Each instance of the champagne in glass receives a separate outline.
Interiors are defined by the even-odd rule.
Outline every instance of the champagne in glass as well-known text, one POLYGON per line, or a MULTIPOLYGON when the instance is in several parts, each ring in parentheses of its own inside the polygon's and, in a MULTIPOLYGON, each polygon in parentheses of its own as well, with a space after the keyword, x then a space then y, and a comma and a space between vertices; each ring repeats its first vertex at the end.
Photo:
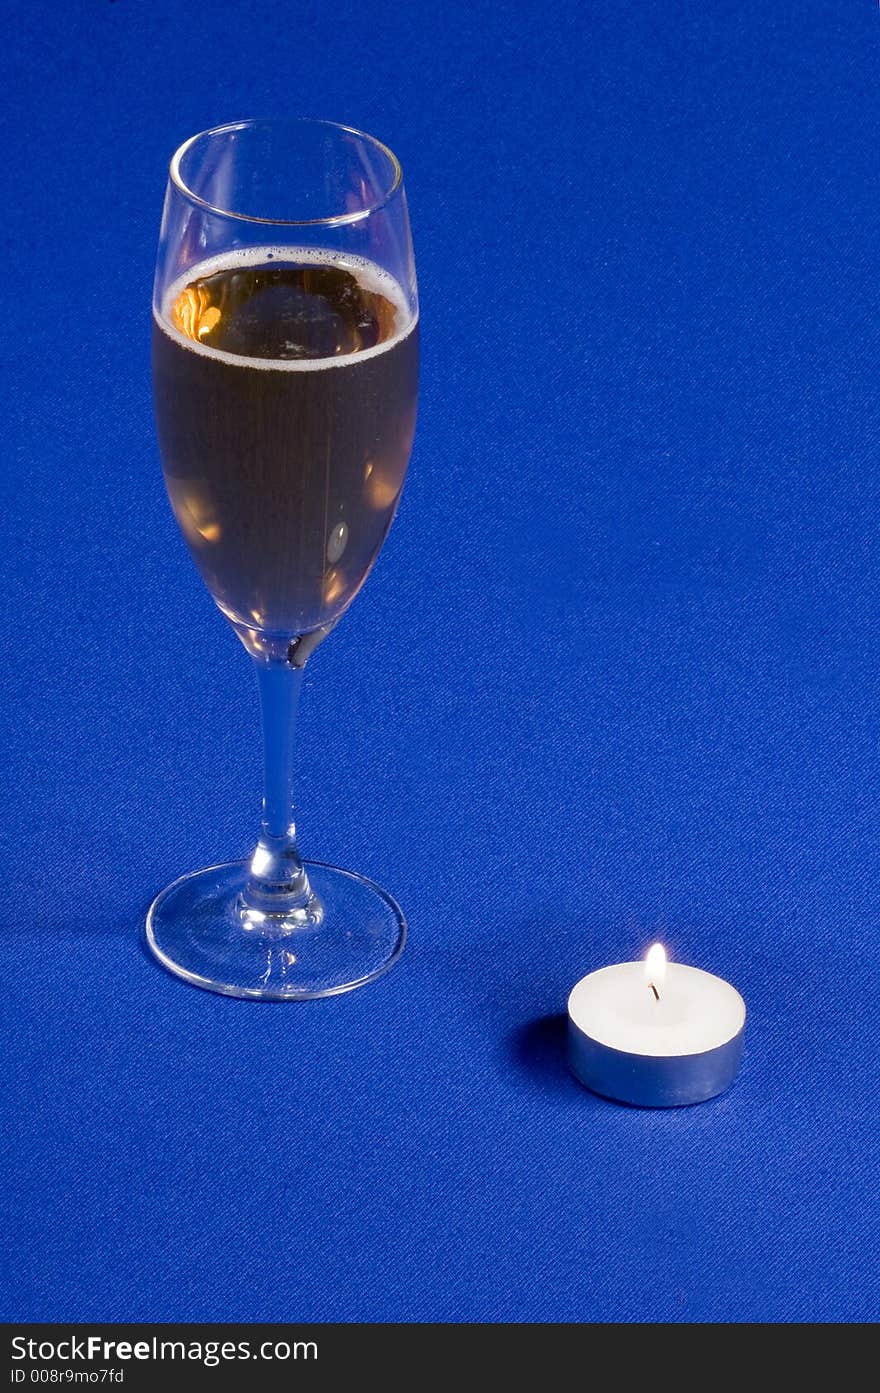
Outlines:
POLYGON ((301 862, 296 843, 291 790, 294 716, 303 666, 362 586, 390 527, 404 481, 415 428, 418 364, 418 304, 409 228, 399 165, 389 150, 369 136, 324 122, 239 122, 194 136, 173 158, 161 234, 154 303, 153 362, 155 414, 166 483, 174 513, 206 585, 255 661, 263 711, 265 792, 261 833, 251 859, 188 874, 160 894, 147 917, 147 942, 166 967, 202 987, 239 996, 298 999, 338 993, 371 980, 392 964, 402 949, 406 926, 400 909, 383 890, 352 872, 301 862))
POLYGON ((193 268, 167 293, 161 317, 154 320, 154 377, 157 423, 171 503, 212 596, 234 624, 260 631, 300 634, 333 621, 353 597, 368 572, 390 525, 406 472, 415 424, 418 356, 418 327, 395 280, 370 262, 316 260, 306 247, 262 247, 193 268))

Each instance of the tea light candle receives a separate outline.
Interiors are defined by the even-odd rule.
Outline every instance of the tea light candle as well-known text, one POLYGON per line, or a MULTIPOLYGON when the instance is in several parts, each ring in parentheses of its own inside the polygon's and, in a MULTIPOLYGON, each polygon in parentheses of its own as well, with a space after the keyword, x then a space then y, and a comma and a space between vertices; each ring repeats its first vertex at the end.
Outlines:
POLYGON ((722 1092, 733 1082, 741 1059, 746 1005, 738 992, 725 980, 694 967, 668 962, 663 947, 655 943, 644 962, 629 962, 601 968, 577 982, 568 1000, 569 1064, 574 1075, 591 1090, 613 1100, 644 1107, 675 1107, 702 1102, 722 1092))

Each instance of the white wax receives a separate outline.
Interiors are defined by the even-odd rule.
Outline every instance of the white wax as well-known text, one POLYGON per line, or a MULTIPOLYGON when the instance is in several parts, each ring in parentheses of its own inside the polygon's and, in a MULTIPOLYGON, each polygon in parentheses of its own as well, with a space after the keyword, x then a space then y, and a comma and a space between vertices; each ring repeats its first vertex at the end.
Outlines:
POLYGON ((702 1053, 719 1047, 735 1037, 745 1024, 745 1004, 739 993, 723 979, 693 967, 674 962, 667 963, 658 1002, 647 979, 644 962, 629 962, 601 968, 580 980, 572 990, 568 1004, 569 1016, 577 1027, 596 1042, 621 1052, 654 1057, 672 1057, 702 1053))

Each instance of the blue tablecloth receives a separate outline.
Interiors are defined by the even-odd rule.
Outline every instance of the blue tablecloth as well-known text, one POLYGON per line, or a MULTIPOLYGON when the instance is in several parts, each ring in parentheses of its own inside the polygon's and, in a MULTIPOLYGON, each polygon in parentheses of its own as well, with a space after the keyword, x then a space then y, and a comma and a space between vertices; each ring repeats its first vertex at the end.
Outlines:
POLYGON ((2 1192, 12 1255, 2 1314, 18 1320, 840 1320, 880 1316, 877 1267, 878 731, 878 10, 831 0, 445 4, 79 0, 64 7, 18 6, 3 61, 12 110, 3 148, 4 691, 2 933, 7 1166, 2 1192), (299 821, 305 853, 371 874, 402 900, 412 932, 402 963, 371 989, 308 1005, 261 1005, 213 997, 166 976, 138 944, 147 903, 177 873, 249 851, 259 807, 256 691, 246 655, 204 592, 167 508, 153 437, 147 348, 153 256, 168 155, 185 135, 226 118, 287 112, 326 115, 375 131, 400 153, 407 178, 419 262, 425 354, 420 429, 402 512, 366 591, 309 667, 303 706, 299 821), (569 986, 589 968, 641 955, 652 940, 737 984, 750 1006, 744 1069, 728 1096, 680 1113, 626 1110, 591 1097, 566 1074, 560 1023, 569 986))

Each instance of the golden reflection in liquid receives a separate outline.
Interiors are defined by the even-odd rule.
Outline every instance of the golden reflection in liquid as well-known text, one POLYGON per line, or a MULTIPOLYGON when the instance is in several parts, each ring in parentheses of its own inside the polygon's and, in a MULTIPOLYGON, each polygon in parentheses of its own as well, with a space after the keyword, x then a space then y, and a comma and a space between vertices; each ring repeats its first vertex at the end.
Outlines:
POLYGON ((388 468, 382 461, 369 460, 365 469, 364 496, 369 506, 379 511, 387 509, 395 500, 400 490, 402 483, 401 470, 388 468))
POLYGON ((202 480, 169 478, 167 483, 172 505, 182 531, 189 542, 195 546, 218 543, 222 534, 222 529, 213 507, 207 488, 202 480))
POLYGON ((343 594, 345 587, 345 574, 339 567, 333 567, 326 572, 323 585, 323 599, 326 604, 331 604, 343 594))
POLYGON ((204 287, 189 286, 178 295, 171 309, 171 316, 175 327, 184 335, 194 341, 200 341, 216 327, 222 315, 218 307, 210 304, 209 294, 204 287))
POLYGON ((386 511, 394 505, 402 489, 415 433, 416 409, 414 404, 403 413, 393 440, 387 449, 365 461, 363 493, 365 502, 376 511, 386 511))

